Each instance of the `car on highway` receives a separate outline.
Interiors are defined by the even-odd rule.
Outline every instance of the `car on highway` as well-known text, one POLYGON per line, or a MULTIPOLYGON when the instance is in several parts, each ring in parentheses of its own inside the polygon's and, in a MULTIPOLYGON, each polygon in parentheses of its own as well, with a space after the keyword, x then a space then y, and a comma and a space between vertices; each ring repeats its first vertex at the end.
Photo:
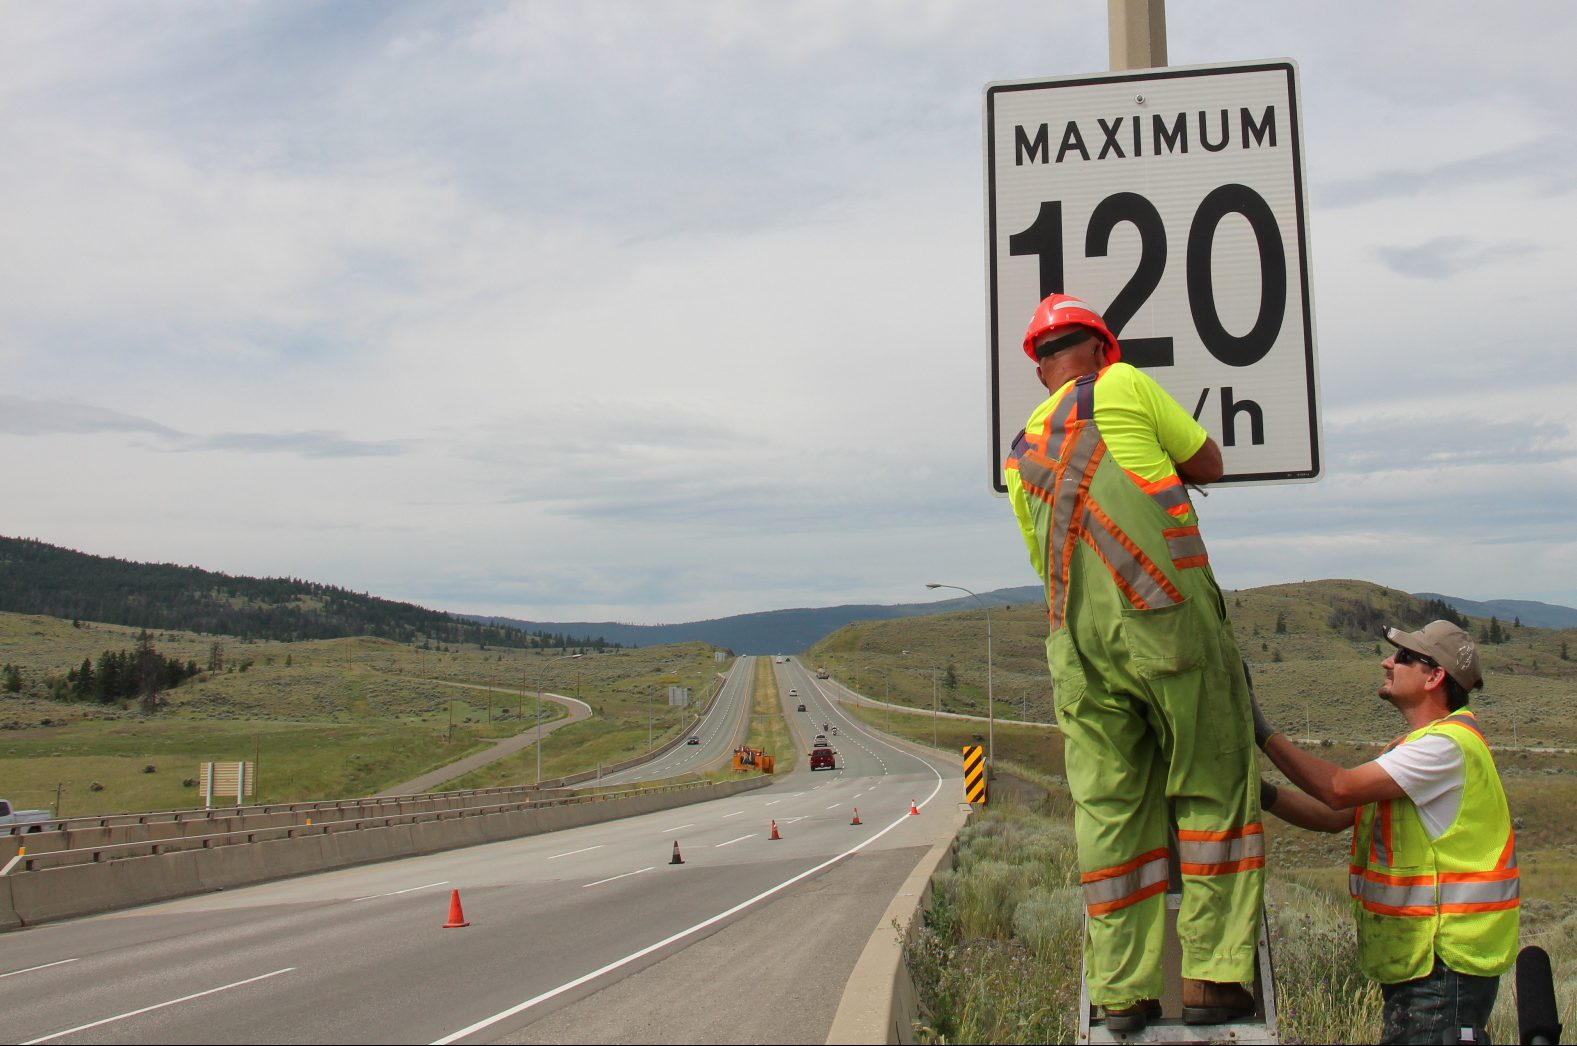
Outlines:
POLYGON ((814 747, 810 755, 810 769, 814 771, 820 769, 836 769, 835 753, 832 748, 824 746, 814 747))
POLYGON ((797 707, 797 711, 802 712, 807 711, 806 704, 800 703, 797 707))
POLYGON ((700 745, 700 739, 696 736, 690 736, 685 743, 688 745, 700 745))
POLYGON ((825 734, 817 734, 815 738, 815 745, 825 745, 829 743, 825 734))
POLYGON ((798 694, 797 693, 797 689, 790 688, 789 695, 791 697, 797 698, 798 694))

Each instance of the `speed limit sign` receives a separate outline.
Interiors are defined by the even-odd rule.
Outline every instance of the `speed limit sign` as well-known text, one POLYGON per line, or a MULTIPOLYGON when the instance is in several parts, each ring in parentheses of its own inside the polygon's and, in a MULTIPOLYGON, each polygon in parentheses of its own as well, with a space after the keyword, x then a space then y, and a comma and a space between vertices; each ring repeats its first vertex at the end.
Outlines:
POLYGON ((1036 305, 1047 293, 1072 293, 1100 312, 1119 340, 1124 361, 1143 368, 1201 422, 1223 449, 1226 483, 1309 481, 1320 476, 1320 431, 1296 66, 1290 60, 1249 64, 1177 67, 987 85, 985 99, 992 416, 991 474, 994 491, 1005 493, 1001 469, 1005 454, 1028 415, 1046 395, 1022 349, 1023 334, 1036 305))

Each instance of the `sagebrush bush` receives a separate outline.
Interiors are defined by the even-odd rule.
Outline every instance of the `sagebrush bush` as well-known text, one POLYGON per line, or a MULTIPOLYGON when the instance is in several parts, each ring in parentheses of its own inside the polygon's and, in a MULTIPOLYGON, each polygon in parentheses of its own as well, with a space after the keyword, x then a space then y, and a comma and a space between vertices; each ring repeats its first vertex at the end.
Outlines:
POLYGON ((1043 961, 1067 962, 1071 957, 1082 953, 1083 917, 1082 891, 1078 887, 1042 888, 1032 892, 1019 903, 1013 917, 1013 935, 1025 944, 1036 957, 1043 961))

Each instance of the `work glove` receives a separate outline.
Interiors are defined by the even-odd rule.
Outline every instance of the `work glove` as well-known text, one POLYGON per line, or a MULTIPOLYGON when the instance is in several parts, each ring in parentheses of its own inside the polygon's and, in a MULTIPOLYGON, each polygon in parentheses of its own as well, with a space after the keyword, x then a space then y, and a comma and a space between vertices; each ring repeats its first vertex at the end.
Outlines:
POLYGON ((1245 658, 1243 665, 1245 677, 1250 695, 1256 745, 1263 750, 1271 736, 1278 732, 1268 721, 1258 703, 1254 691, 1250 669, 1245 658))
POLYGON ((1264 715, 1255 697, 1251 692, 1251 706, 1254 722, 1254 728, 1256 745, 1263 751, 1271 736, 1279 732, 1269 722, 1264 715))

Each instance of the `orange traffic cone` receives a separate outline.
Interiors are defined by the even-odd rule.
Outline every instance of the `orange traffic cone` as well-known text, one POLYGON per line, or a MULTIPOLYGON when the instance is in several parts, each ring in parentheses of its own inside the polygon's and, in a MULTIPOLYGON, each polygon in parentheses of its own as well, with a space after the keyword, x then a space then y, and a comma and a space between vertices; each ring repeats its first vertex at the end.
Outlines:
POLYGON ((670 865, 679 865, 685 863, 681 856, 678 840, 674 840, 672 855, 670 865))
POLYGON ((443 928, 459 928, 469 926, 469 922, 465 920, 459 894, 458 889, 452 889, 448 919, 443 928))
POLYGON ((771 821, 771 831, 769 839, 772 840, 782 840, 775 819, 771 821))
POLYGON ((858 825, 862 824, 861 820, 859 816, 857 806, 853 810, 853 816, 850 825, 858 825))
POLYGON ((912 798, 911 803, 911 808, 909 812, 910 815, 918 815, 919 811, 914 800, 912 798))

